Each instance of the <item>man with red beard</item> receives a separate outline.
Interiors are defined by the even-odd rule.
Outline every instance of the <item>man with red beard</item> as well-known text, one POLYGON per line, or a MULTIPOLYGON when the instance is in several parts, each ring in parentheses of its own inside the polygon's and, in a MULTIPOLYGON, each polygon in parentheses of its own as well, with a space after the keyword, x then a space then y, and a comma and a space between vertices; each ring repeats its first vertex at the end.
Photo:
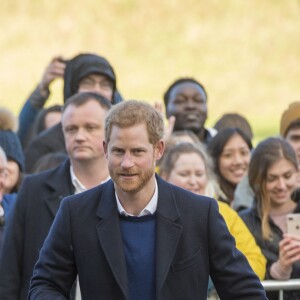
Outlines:
POLYGON ((165 145, 163 139, 164 127, 162 115, 149 104, 132 100, 118 104, 111 109, 105 120, 105 138, 103 145, 108 164, 111 180, 91 190, 64 199, 49 234, 41 251, 39 260, 35 268, 28 299, 33 300, 64 299, 68 297, 73 282, 78 274, 82 299, 117 299, 144 300, 165 299, 169 300, 184 299, 207 299, 208 276, 211 276, 221 299, 266 299, 264 290, 258 278, 253 272, 246 259, 235 247, 235 243, 219 213, 216 201, 187 191, 169 184, 155 174, 156 161, 163 155, 165 145))

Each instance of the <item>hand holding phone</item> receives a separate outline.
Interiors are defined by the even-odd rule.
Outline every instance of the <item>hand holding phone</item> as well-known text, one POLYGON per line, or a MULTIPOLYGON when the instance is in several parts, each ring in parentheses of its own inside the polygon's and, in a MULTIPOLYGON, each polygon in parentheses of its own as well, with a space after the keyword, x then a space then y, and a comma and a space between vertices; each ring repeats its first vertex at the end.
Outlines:
POLYGON ((300 213, 296 213, 298 214, 288 214, 287 217, 287 233, 298 235, 300 236, 300 213))

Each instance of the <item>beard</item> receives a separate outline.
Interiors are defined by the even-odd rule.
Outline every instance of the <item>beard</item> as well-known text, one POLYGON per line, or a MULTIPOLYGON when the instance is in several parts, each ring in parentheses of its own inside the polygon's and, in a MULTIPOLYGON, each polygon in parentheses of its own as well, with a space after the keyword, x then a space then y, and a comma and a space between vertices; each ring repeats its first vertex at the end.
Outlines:
POLYGON ((145 171, 131 170, 130 171, 125 169, 125 170, 121 168, 116 170, 116 169, 109 168, 110 175, 116 186, 117 187, 122 191, 130 194, 134 194, 142 190, 147 184, 153 176, 155 172, 155 168, 149 168, 145 171), (124 174, 125 175, 129 176, 127 178, 123 178, 124 174))

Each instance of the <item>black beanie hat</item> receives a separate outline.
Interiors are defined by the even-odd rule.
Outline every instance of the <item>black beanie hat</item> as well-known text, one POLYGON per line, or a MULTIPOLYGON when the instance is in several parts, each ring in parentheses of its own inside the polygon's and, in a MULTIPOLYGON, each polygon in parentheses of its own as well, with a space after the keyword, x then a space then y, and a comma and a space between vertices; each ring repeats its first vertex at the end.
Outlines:
POLYGON ((73 95, 77 93, 80 80, 89 75, 90 74, 99 74, 107 76, 113 83, 113 98, 112 105, 122 101, 122 99, 120 95, 116 89, 116 76, 112 67, 107 60, 103 57, 93 54, 79 54, 79 55, 70 60, 66 61, 66 67, 64 77, 64 101, 73 95))
POLYGON ((19 138, 16 133, 10 130, 0 130, 0 145, 4 151, 6 155, 8 160, 12 160, 16 162, 19 165, 20 171, 24 171, 24 156, 21 144, 19 138))

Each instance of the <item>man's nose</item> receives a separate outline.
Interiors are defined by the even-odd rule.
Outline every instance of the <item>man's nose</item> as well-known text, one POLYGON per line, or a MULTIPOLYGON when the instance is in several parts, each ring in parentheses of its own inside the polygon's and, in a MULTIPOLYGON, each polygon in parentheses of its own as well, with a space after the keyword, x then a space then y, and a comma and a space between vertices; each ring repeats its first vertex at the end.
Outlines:
POLYGON ((78 131, 77 131, 75 136, 76 140, 84 140, 86 137, 86 132, 83 128, 79 128, 78 131))
POLYGON ((186 100, 186 108, 190 109, 194 109, 196 106, 195 101, 193 99, 189 98, 186 100))
POLYGON ((130 168, 134 165, 131 155, 129 153, 125 153, 125 155, 124 155, 121 163, 121 167, 126 168, 130 168))

